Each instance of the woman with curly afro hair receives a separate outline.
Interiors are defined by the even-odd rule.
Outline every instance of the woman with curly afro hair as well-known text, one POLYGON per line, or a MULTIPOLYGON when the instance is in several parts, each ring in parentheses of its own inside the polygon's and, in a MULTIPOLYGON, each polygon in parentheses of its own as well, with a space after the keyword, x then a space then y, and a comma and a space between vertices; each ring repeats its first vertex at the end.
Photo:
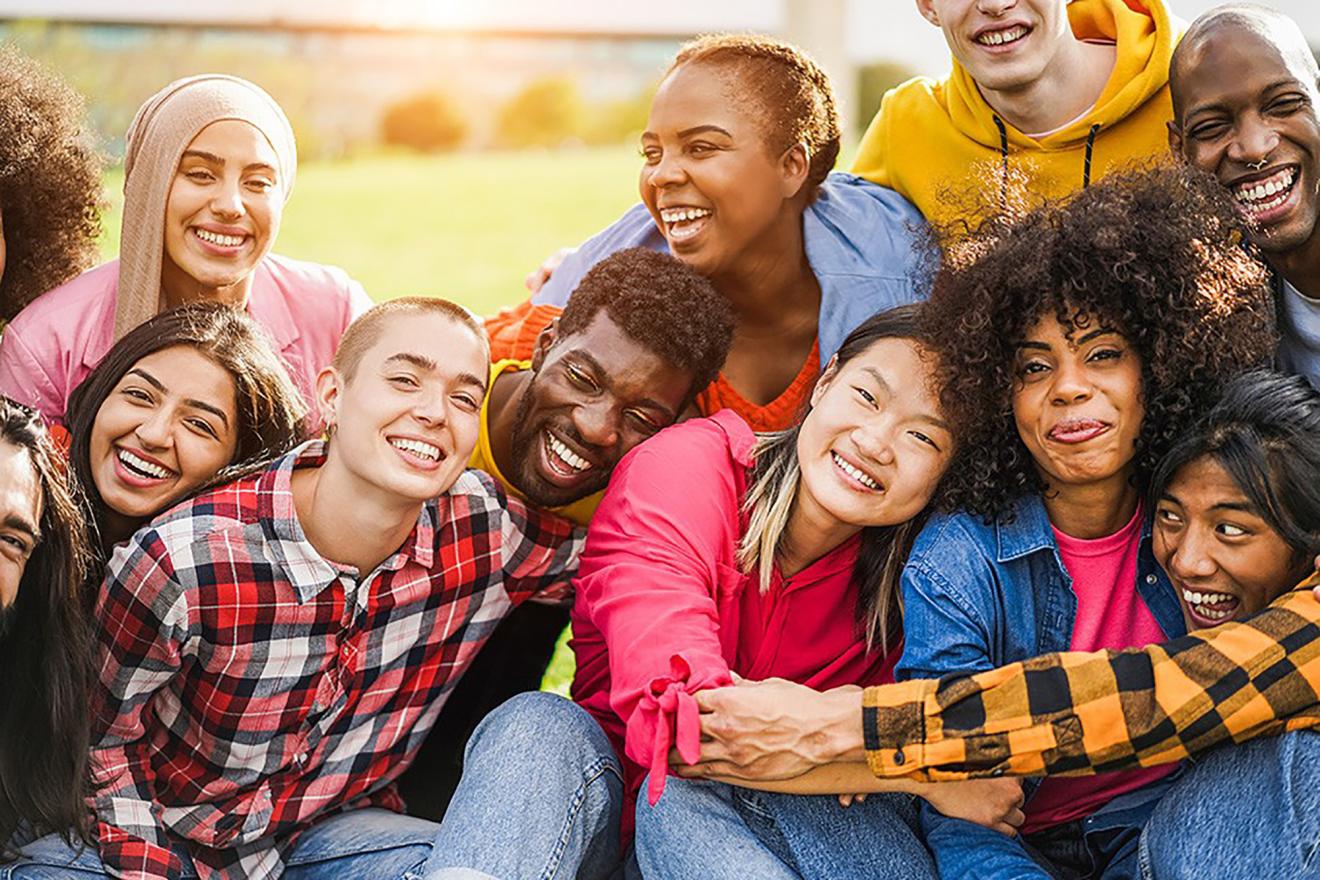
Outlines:
MULTIPOLYGON (((960 445, 943 488, 944 515, 933 518, 916 541, 902 578, 906 642, 899 678, 927 678, 982 670, 1056 651, 1118 649, 1165 641, 1186 631, 1177 596, 1151 553, 1151 511, 1144 498, 1154 465, 1236 374, 1270 361, 1276 342, 1268 274, 1241 246, 1246 232, 1229 194, 1199 172, 1168 169, 1114 175, 1064 203, 991 224, 952 251, 935 285, 927 317, 932 343, 942 362, 942 401, 960 445)), ((1050 778, 1029 791, 1019 836, 1010 837, 929 812, 923 830, 944 876, 1133 877, 1141 826, 1179 769, 1169 765, 1083 778, 1050 778)))
POLYGON ((85 128, 83 100, 75 91, 36 62, 7 46, 0 48, 0 319, 9 321, 32 299, 90 267, 96 257, 101 187, 101 163, 85 128))

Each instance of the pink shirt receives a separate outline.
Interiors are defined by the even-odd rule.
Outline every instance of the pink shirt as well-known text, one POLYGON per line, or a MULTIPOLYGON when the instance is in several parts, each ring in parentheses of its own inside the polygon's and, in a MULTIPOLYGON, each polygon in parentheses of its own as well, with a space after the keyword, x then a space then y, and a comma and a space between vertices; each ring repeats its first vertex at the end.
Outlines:
MULTIPOLYGON (((1096 539, 1079 539, 1054 529, 1054 536, 1065 568, 1071 577, 1078 605, 1070 646, 1071 651, 1118 650, 1165 642, 1167 638, 1136 590, 1137 560, 1145 518, 1143 505, 1139 505, 1130 522, 1114 534, 1096 539)), ((1026 807, 1027 819, 1021 830, 1026 834, 1089 815, 1114 798, 1160 779, 1177 768, 1176 763, 1152 768, 1086 777, 1045 779, 1026 807)))
POLYGON ((671 743, 690 761, 698 756, 699 727, 694 692, 731 683, 730 670, 754 680, 778 676, 823 689, 846 684, 870 685, 892 681, 892 668, 902 649, 868 653, 855 620, 856 587, 851 576, 861 538, 854 537, 795 575, 774 581, 763 594, 752 577, 739 572, 735 554, 744 524, 741 510, 755 437, 745 421, 728 409, 711 417, 691 420, 667 429, 629 453, 619 464, 591 524, 575 585, 572 646, 578 661, 572 696, 596 718, 624 758, 627 791, 634 793, 649 770, 649 794, 654 801, 663 789, 671 743))
MULTIPOLYGON (((0 334, 0 393, 38 409, 50 423, 63 423, 68 398, 112 347, 118 276, 118 260, 113 260, 88 271, 46 293, 27 306, 0 334)), ((312 402, 316 374, 328 364, 348 323, 372 304, 360 285, 338 268, 271 255, 257 266, 246 311, 266 330, 306 403, 312 402)))

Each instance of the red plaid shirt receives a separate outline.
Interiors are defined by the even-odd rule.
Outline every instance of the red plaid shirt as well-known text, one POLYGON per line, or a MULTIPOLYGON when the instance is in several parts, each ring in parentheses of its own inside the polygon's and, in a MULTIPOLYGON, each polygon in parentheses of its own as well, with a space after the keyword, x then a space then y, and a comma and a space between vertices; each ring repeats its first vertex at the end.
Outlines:
POLYGON ((310 822, 330 812, 367 806, 402 807, 392 785, 429 731, 451 689, 502 616, 526 598, 565 598, 583 536, 564 520, 526 508, 481 471, 465 471, 449 493, 425 505, 411 535, 394 554, 366 577, 324 560, 308 543, 296 519, 290 484, 292 469, 324 462, 324 444, 309 443, 255 476, 205 493, 164 515, 114 554, 99 601, 101 706, 93 755, 97 772, 94 805, 104 865, 116 877, 177 878, 186 857, 202 879, 279 877, 283 853, 310 822))

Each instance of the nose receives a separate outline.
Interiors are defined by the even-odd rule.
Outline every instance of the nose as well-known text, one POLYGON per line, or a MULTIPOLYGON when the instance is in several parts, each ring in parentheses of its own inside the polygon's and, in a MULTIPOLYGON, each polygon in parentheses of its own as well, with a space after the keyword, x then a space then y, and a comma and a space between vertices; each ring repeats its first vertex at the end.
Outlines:
POLYGON ((981 13, 989 16, 996 17, 1003 15, 1017 5, 1017 0, 979 0, 977 7, 981 13))
POLYGON ((608 402, 602 400, 576 406, 573 413, 573 423, 581 439, 588 444, 603 449, 613 448, 618 442, 620 430, 619 415, 616 407, 608 402))
POLYGON ((894 464, 894 439, 896 427, 891 421, 882 415, 858 426, 853 430, 851 438, 858 451, 864 456, 880 465, 886 466, 894 464))
POLYGON ((163 406, 153 411, 150 415, 140 422, 134 430, 134 435, 145 449, 160 449, 169 445, 171 437, 171 419, 168 410, 163 406))
POLYGON ((210 205, 212 212, 220 219, 232 220, 240 217, 245 213, 240 181, 226 177, 214 189, 210 205))
POLYGON ((1172 551, 1169 556, 1167 564, 1171 574, 1180 579, 1206 578, 1214 574, 1217 567, 1208 550, 1207 542, 1202 529, 1192 526, 1185 529, 1171 538, 1166 540, 1172 551))
POLYGON ((1051 395, 1052 402, 1058 405, 1067 405, 1087 400, 1094 391, 1085 367, 1066 357, 1055 369, 1051 395))
POLYGON ((413 401, 412 415, 418 422, 431 427, 440 427, 447 423, 447 396, 442 389, 427 389, 420 392, 413 401))
POLYGON ((646 166, 646 179, 650 186, 661 188, 681 184, 687 179, 686 170, 680 153, 671 150, 663 153, 655 164, 646 166))
POLYGON ((1262 162, 1268 159, 1279 144, 1279 135, 1269 123, 1256 114, 1251 114, 1246 118, 1240 121, 1229 149, 1229 157, 1242 164, 1253 164, 1262 162))

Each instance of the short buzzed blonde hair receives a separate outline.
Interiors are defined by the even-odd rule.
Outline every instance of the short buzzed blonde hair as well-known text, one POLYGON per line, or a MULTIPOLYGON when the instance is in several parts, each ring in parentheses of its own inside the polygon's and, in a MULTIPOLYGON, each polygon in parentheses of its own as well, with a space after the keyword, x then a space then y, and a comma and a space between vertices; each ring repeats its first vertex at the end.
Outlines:
POLYGON ((489 360, 489 344, 483 327, 467 309, 451 301, 436 297, 410 296, 390 300, 377 304, 354 320, 343 334, 331 364, 347 381, 352 379, 364 355, 378 340, 387 321, 398 314, 434 314, 446 317, 472 331, 486 352, 485 359, 489 360))

